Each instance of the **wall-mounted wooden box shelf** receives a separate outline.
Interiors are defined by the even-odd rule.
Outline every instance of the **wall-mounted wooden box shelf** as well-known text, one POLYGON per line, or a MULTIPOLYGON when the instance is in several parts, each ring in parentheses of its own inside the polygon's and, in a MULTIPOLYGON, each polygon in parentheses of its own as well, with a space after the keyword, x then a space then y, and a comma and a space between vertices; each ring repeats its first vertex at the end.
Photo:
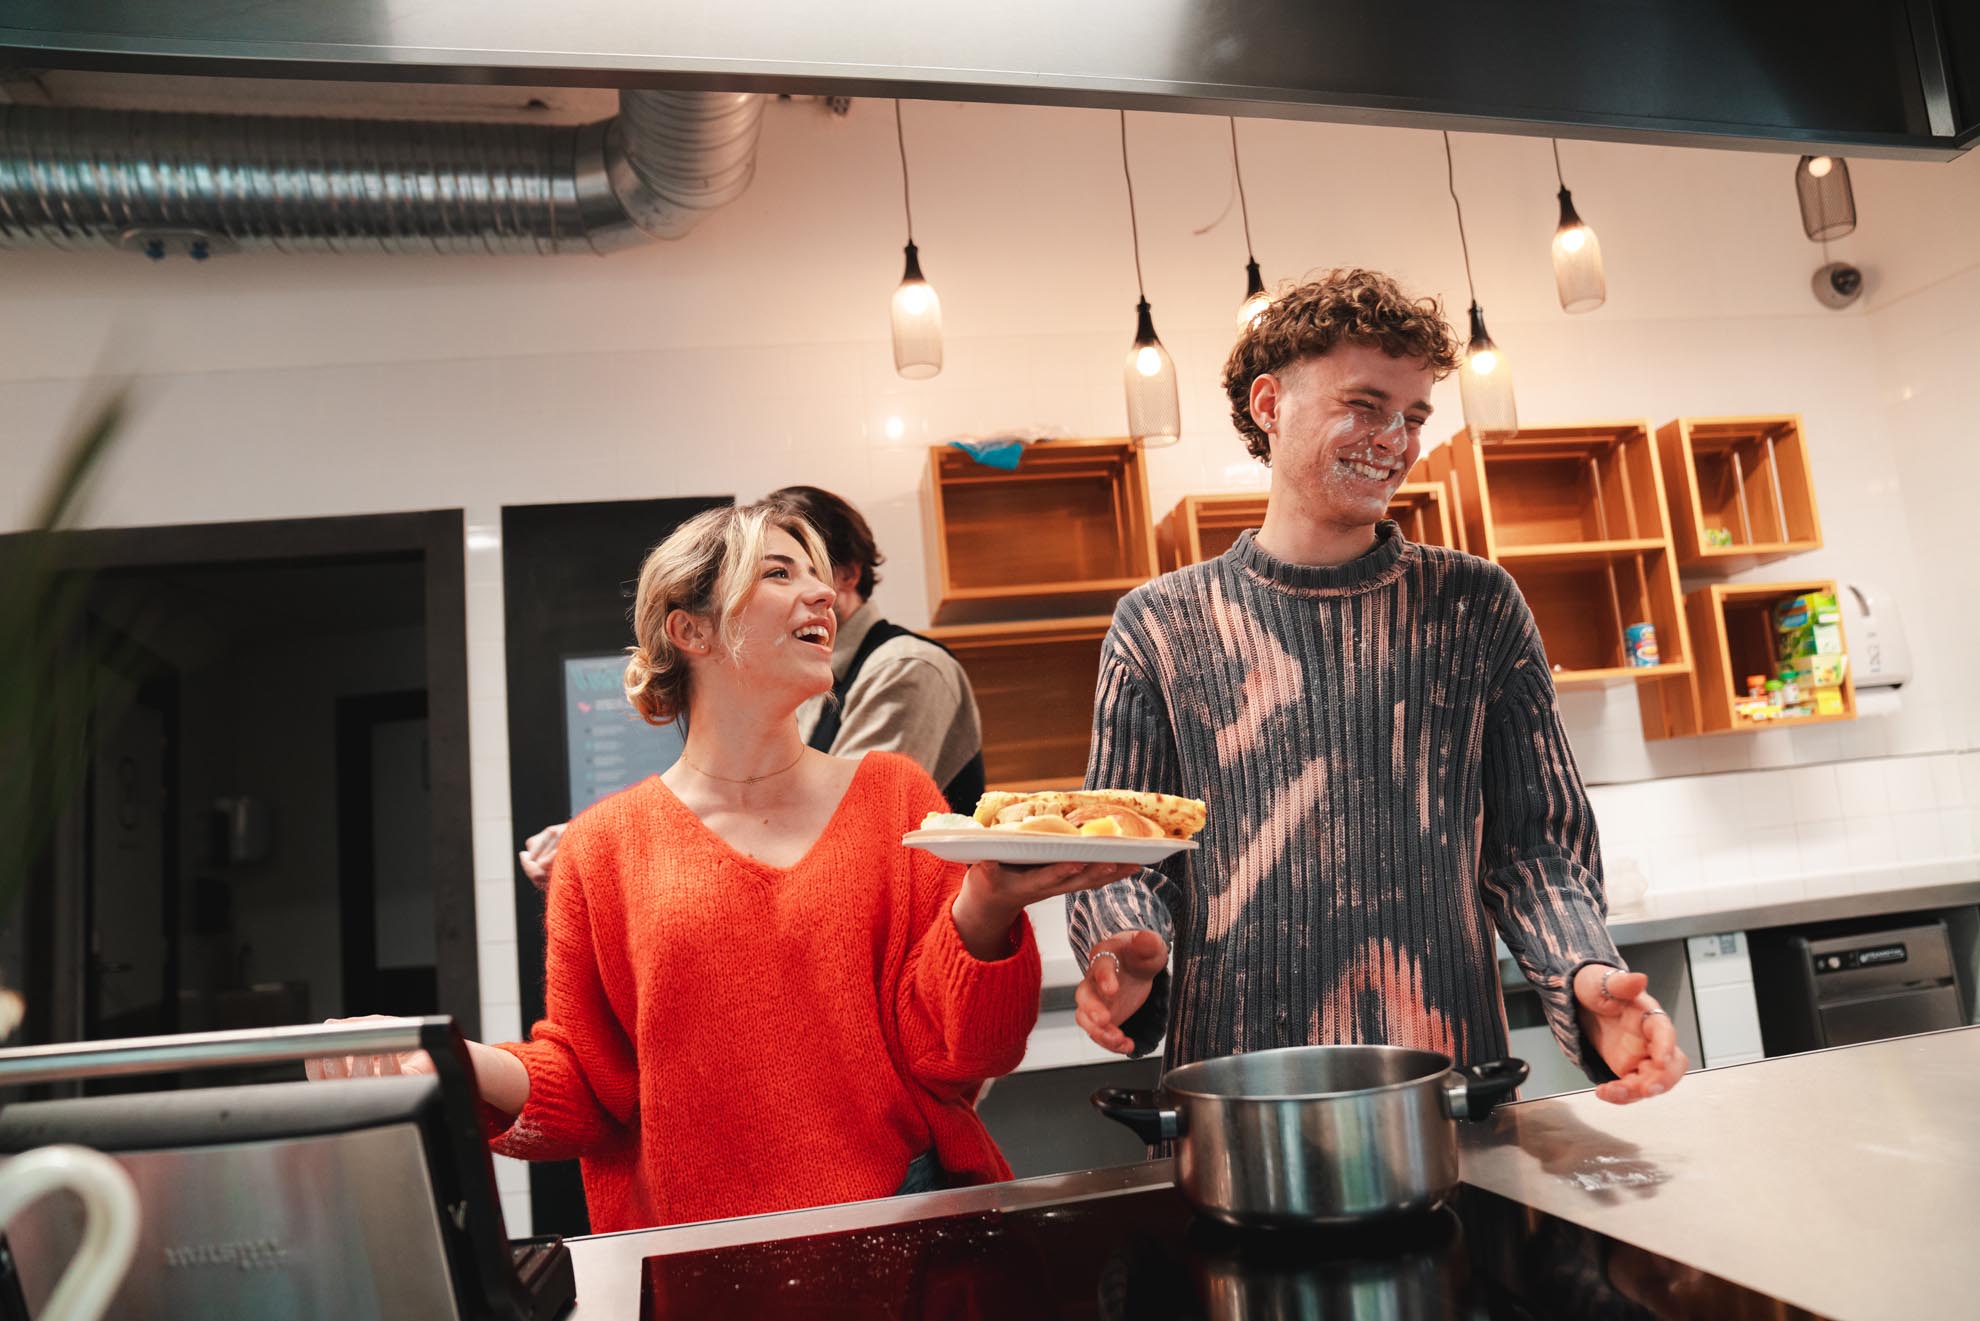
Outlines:
POLYGON ((1448 484, 1469 551, 1500 563, 1514 576, 1532 608, 1558 685, 1654 680, 1689 674, 1691 656, 1656 449, 1647 422, 1629 421, 1531 427, 1481 445, 1465 430, 1426 458, 1427 475, 1448 484), (1654 666, 1629 665, 1624 630, 1645 621, 1655 627, 1662 662, 1654 666))
POLYGON ((1077 788, 1083 783, 1091 733, 1101 645, 1112 619, 1108 615, 1073 619, 934 627, 927 634, 950 648, 969 675, 981 715, 986 777, 989 788, 1022 791, 1077 788))
POLYGON ((1822 546, 1816 498, 1799 416, 1676 419, 1657 432, 1665 485, 1670 497, 1674 542, 1684 571, 1733 573, 1822 546))
MULTIPOLYGON (((1697 658, 1691 675, 1644 687, 1640 695, 1645 738, 1663 738, 1722 733, 1749 733, 1850 720, 1857 717, 1853 679, 1846 669, 1841 690, 1841 712, 1779 719, 1751 720, 1739 715, 1736 708, 1746 693, 1746 678, 1751 675, 1774 675, 1774 607, 1805 592, 1836 593, 1834 582, 1811 580, 1794 582, 1714 584, 1687 594, 1684 605, 1697 658)), ((1848 648, 1846 634, 1841 640, 1845 656, 1848 648)))
POLYGON ((1647 423, 1631 421, 1527 428, 1483 445, 1461 430, 1448 445, 1432 453, 1431 473, 1454 480, 1462 506, 1466 533, 1472 552, 1497 561, 1512 551, 1613 544, 1621 551, 1647 541, 1668 543, 1670 535, 1656 453, 1647 423))
MULTIPOLYGON (((1244 530, 1262 525, 1267 501, 1264 493, 1222 493, 1186 496, 1166 515, 1158 529, 1159 560, 1163 571, 1217 557, 1230 548, 1244 530)), ((1397 521, 1405 537, 1417 543, 1459 547, 1447 486, 1438 480, 1415 480, 1418 474, 1413 471, 1410 480, 1400 487, 1386 515, 1397 521)))
POLYGON ((1160 566, 1165 571, 1220 556, 1231 547, 1245 529, 1261 527, 1268 497, 1262 493, 1227 493, 1185 496, 1165 517, 1157 530, 1160 566))
POLYGON ((1509 556, 1502 563, 1517 582, 1534 615, 1558 687, 1687 675, 1691 668, 1673 558, 1662 544, 1631 551, 1568 548, 1509 556), (1654 625, 1662 662, 1651 667, 1630 664, 1624 631, 1642 621, 1654 625))
POLYGON ((1404 536, 1415 543, 1456 548, 1458 544, 1445 484, 1433 481, 1409 481, 1399 488, 1388 510, 1388 516, 1397 522, 1404 536))
POLYGON ((984 466, 952 446, 932 447, 925 495, 932 618, 940 624, 1036 617, 1089 615, 1109 611, 1120 596, 1158 571, 1144 460, 1138 447, 1129 439, 1041 441, 1026 447, 1020 466, 1012 472, 984 466))

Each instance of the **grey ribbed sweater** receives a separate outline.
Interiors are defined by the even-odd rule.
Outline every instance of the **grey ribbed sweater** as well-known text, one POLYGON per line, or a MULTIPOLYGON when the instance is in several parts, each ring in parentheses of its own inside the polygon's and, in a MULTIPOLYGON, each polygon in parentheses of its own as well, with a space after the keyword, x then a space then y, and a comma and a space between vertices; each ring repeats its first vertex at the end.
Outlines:
POLYGON ((1103 647, 1087 785, 1188 794, 1209 804, 1199 850, 1102 890, 1069 897, 1069 936, 1083 967, 1096 940, 1139 927, 1167 938, 1174 956, 1145 1007, 1124 1026, 1140 1055, 1166 1034, 1166 1065, 1282 1045, 1377 1041, 1437 1050, 1469 1063, 1506 1055, 1508 1034, 1493 945, 1494 927, 1539 992, 1557 1042, 1594 1078, 1612 1076, 1582 1039, 1569 990, 1574 972, 1588 961, 1623 965, 1606 930, 1596 827, 1560 722, 1550 673, 1530 611, 1501 567, 1455 551, 1412 544, 1385 521, 1374 550, 1342 567, 1295 566, 1265 553, 1247 531, 1225 556, 1162 576, 1122 600, 1103 647))

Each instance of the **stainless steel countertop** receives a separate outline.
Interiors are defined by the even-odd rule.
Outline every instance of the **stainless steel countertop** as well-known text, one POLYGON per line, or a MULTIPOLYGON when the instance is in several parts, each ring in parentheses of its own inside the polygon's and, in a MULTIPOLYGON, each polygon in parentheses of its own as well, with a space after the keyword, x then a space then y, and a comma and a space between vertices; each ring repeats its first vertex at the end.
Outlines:
POLYGON ((1606 1106, 1587 1091, 1507 1107, 1478 1126, 1461 1126, 1465 1182, 1826 1316, 1854 1321, 1972 1315, 1980 1310, 1980 1254, 1973 1227, 1980 1222, 1980 1028, 1965 1028, 1700 1072, 1665 1097, 1626 1107, 1606 1106))

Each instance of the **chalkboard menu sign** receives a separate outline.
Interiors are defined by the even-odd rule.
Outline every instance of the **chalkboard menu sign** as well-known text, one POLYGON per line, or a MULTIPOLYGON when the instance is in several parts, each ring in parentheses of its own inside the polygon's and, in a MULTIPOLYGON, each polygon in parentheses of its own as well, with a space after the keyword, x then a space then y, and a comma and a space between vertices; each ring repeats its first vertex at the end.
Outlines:
POLYGON ((642 721, 625 698, 621 683, 626 661, 623 652, 564 658, 564 707, 571 816, 608 795, 667 769, 676 761, 684 744, 679 725, 651 726, 642 721))

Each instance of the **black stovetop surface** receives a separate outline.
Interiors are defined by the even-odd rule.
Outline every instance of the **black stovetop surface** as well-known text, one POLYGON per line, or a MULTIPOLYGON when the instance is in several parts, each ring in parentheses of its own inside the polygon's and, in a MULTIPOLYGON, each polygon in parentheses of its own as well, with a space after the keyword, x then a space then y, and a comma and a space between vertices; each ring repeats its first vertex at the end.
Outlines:
POLYGON ((1235 1231, 1193 1215, 1176 1190, 1167 1186, 1048 1206, 974 1214, 652 1258, 644 1266, 642 1321, 706 1318, 898 1321, 944 1318, 1031 1321, 1207 1321, 1211 1318, 1610 1318, 1789 1318, 1809 1315, 1760 1294, 1491 1194, 1466 1187, 1450 1206, 1425 1216, 1352 1231, 1235 1231))

